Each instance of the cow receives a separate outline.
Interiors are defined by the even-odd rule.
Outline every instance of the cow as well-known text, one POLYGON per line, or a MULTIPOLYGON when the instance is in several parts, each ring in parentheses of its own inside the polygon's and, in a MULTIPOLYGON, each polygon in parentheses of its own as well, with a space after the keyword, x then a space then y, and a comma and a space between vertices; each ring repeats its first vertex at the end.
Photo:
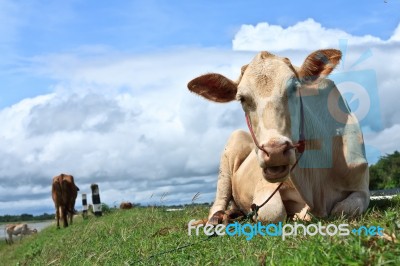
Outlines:
POLYGON ((131 209, 133 206, 134 205, 130 202, 121 202, 120 207, 120 209, 131 209))
POLYGON ((5 230, 7 238, 6 239, 6 243, 11 244, 13 243, 12 235, 13 237, 13 235, 18 236, 16 235, 21 235, 20 240, 22 240, 22 237, 25 235, 29 235, 37 233, 37 229, 30 229, 26 223, 23 223, 19 224, 8 224, 5 226, 5 230))
POLYGON ((333 81, 327 78, 341 60, 341 51, 334 49, 316 50, 308 55, 300 67, 293 66, 288 58, 280 57, 265 51, 258 53, 250 63, 242 67, 240 76, 236 82, 220 74, 210 73, 199 76, 188 83, 189 90, 213 102, 224 103, 236 100, 240 102, 246 118, 250 133, 240 130, 233 132, 228 140, 221 158, 215 201, 209 212, 208 223, 213 224, 220 223, 229 203, 231 213, 244 213, 256 220, 264 222, 279 222, 289 217, 308 219, 310 213, 317 217, 340 216, 352 217, 359 215, 365 211, 369 203, 369 174, 362 133, 357 119, 351 111, 333 81), (272 198, 264 206, 265 200, 273 194, 272 198))
POLYGON ((55 206, 56 212, 57 228, 60 228, 59 222, 61 216, 63 220, 63 227, 68 227, 67 215, 70 219, 70 223, 72 226, 73 215, 75 212, 75 203, 79 189, 74 182, 74 178, 72 175, 64 174, 60 174, 60 175, 53 177, 52 184, 52 196, 55 206))

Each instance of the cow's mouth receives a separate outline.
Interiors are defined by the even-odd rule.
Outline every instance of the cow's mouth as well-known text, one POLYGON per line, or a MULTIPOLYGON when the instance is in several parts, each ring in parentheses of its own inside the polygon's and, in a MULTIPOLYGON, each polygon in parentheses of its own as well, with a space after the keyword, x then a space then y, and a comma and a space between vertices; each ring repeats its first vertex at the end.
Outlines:
POLYGON ((265 167, 263 170, 263 175, 268 181, 273 182, 277 182, 281 181, 288 175, 289 171, 289 165, 282 165, 278 166, 273 166, 265 167))

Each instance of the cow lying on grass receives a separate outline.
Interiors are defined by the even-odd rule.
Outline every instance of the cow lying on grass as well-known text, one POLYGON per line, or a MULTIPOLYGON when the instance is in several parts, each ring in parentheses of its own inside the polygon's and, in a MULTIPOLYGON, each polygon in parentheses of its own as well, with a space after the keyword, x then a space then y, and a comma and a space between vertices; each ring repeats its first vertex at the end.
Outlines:
POLYGON ((219 74, 212 73, 203 75, 194 79, 188 83, 189 90, 211 101, 222 103, 236 100, 240 102, 246 116, 251 134, 240 130, 234 132, 229 139, 221 158, 216 197, 208 218, 209 223, 220 223, 229 203, 231 203, 230 214, 248 213, 253 203, 260 207, 282 181, 283 184, 269 202, 258 210, 257 221, 274 222, 282 221, 288 216, 304 217, 308 210, 314 215, 320 217, 344 214, 350 216, 358 215, 365 211, 369 203, 369 177, 368 166, 365 156, 363 137, 358 122, 333 82, 326 78, 340 61, 342 52, 332 49, 314 51, 308 56, 301 67, 293 66, 288 58, 282 58, 266 52, 259 53, 249 64, 242 67, 241 75, 235 82, 219 74))
POLYGON ((22 223, 24 224, 9 224, 5 226, 6 237, 6 243, 11 244, 13 243, 13 238, 12 240, 13 235, 15 236, 20 235, 20 241, 24 235, 30 235, 38 232, 37 231, 36 229, 30 229, 26 223, 22 223))

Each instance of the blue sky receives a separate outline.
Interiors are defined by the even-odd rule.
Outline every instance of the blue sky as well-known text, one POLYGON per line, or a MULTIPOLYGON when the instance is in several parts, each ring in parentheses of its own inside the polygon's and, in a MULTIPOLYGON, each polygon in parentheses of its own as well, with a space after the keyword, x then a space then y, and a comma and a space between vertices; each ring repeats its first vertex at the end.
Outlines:
MULTIPOLYGON (((105 201, 110 204, 124 200, 147 203, 155 201, 154 195, 168 194, 167 203, 187 203, 196 192, 201 191, 200 201, 213 201, 220 154, 228 136, 235 128, 245 128, 240 107, 234 104, 220 105, 205 102, 187 92, 186 83, 191 79, 206 72, 218 72, 234 79, 238 74, 241 66, 249 61, 257 51, 266 50, 287 56, 297 65, 313 50, 327 47, 338 48, 340 38, 348 41, 346 58, 338 73, 369 70, 375 74, 370 98, 371 106, 376 112, 363 120, 368 156, 372 164, 380 155, 400 149, 400 112, 397 101, 398 67, 389 61, 400 62, 400 1, 287 1, 14 1, 0 0, 0 130, 0 214, 8 213, 52 211, 52 202, 49 196, 49 183, 52 176, 65 172, 74 173, 83 192, 93 182, 99 183, 105 201), (350 66, 367 51, 371 55, 354 67, 350 66), (381 123, 376 128, 378 118, 381 123)), ((355 107, 365 102, 362 97, 353 103, 355 107)))
POLYGON ((137 53, 167 49, 174 46, 231 47, 232 39, 242 24, 256 24, 260 22, 267 22, 287 27, 305 19, 310 18, 322 23, 324 27, 342 29, 353 35, 364 35, 369 34, 385 39, 389 38, 399 21, 400 1, 348 1, 321 2, 309 1, 272 1, 267 4, 263 1, 115 1, 112 2, 94 1, 2 1, 2 39, 0 43, 0 50, 2 54, 0 87, 5 88, 0 101, 0 106, 5 106, 16 102, 27 96, 33 96, 47 91, 52 81, 45 77, 21 73, 26 61, 38 55, 66 52, 72 52, 85 47, 106 47, 118 51, 137 53))

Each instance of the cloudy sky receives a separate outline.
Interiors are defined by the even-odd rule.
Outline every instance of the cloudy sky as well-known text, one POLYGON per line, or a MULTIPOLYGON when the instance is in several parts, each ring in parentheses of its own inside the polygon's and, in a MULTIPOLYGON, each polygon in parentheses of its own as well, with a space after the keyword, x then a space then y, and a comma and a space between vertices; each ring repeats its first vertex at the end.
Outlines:
MULTIPOLYGON (((204 1, 79 1, 28 1, 0 0, 0 215, 9 214, 54 212, 50 194, 52 177, 62 172, 73 174, 82 193, 90 193, 90 183, 99 183, 101 200, 110 205, 118 204, 124 200, 145 204, 164 204, 189 203, 197 192, 201 193, 196 202, 210 202, 214 199, 220 154, 230 133, 237 128, 246 129, 242 111, 238 103, 220 104, 210 103, 188 92, 186 85, 193 77, 209 72, 219 72, 233 79, 238 76, 241 66, 249 62, 259 50, 266 50, 289 58, 298 66, 311 51, 328 47, 342 49, 344 56, 342 63, 332 76, 349 101, 352 108, 361 121, 364 132, 369 163, 374 163, 380 156, 400 148, 399 68, 400 56, 400 0, 392 0, 316 2, 311 0, 294 3, 287 1, 204 1)), ((76 208, 81 209, 81 199, 79 195, 76 208)))

